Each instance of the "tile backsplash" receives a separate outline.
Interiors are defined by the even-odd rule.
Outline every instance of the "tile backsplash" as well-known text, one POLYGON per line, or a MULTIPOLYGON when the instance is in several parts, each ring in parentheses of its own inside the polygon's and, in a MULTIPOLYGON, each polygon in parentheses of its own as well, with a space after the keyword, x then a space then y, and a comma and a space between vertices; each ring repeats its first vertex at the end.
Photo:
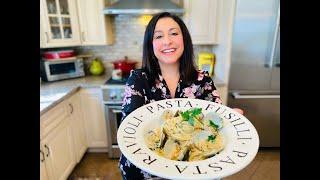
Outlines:
MULTIPOLYGON (((122 59, 127 55, 129 59, 138 61, 139 62, 138 66, 142 65, 141 64, 142 56, 142 47, 144 34, 146 26, 142 21, 143 20, 141 16, 123 15, 118 15, 113 18, 113 28, 114 42, 112 45, 98 46, 80 46, 75 48, 78 54, 91 54, 98 58, 102 60, 106 68, 111 68, 112 66, 111 61, 122 59)), ((212 52, 213 45, 194 45, 194 49, 195 59, 197 59, 197 54, 201 51, 212 52)), ((85 63, 87 67, 88 67, 92 60, 92 58, 87 58, 89 59, 85 59, 85 63)))

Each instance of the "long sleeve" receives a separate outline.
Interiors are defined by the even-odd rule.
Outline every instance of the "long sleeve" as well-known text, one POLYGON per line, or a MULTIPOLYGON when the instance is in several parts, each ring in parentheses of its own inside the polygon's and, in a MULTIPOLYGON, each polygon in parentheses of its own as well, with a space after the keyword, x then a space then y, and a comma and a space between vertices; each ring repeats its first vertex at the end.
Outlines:
POLYGON ((139 72, 135 71, 131 71, 130 75, 126 83, 124 96, 122 108, 122 120, 128 115, 136 109, 142 106, 146 103, 145 90, 144 83, 145 85, 145 79, 139 72))
POLYGON ((203 78, 204 84, 202 97, 205 101, 206 100, 214 102, 221 104, 222 104, 222 101, 219 94, 217 89, 216 88, 212 79, 208 74, 209 73, 205 73, 203 78))

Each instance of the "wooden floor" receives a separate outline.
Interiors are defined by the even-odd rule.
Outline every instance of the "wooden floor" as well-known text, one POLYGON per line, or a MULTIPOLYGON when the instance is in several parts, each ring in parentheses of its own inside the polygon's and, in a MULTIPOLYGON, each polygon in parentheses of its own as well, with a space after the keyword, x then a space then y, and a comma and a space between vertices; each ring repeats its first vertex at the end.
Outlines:
MULTIPOLYGON (((75 168, 68 178, 70 180, 121 180, 121 176, 118 167, 118 159, 109 159, 107 153, 86 153, 81 161, 75 168)), ((260 149, 257 155, 253 161, 244 169, 238 173, 228 177, 222 179, 224 180, 280 180, 280 149, 260 149)))

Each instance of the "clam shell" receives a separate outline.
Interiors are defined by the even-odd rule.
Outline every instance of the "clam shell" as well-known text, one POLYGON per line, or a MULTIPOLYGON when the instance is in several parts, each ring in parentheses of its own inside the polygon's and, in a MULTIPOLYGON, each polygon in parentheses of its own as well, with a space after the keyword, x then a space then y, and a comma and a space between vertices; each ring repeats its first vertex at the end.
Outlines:
POLYGON ((216 114, 217 113, 211 112, 209 113, 208 113, 204 116, 204 120, 208 120, 212 122, 213 123, 218 126, 218 129, 221 129, 223 126, 223 119, 216 114))
POLYGON ((221 135, 219 134, 214 135, 213 133, 207 130, 202 130, 195 133, 193 138, 192 141, 192 148, 194 148, 196 149, 192 151, 199 153, 199 159, 204 159, 200 156, 202 156, 205 158, 210 157, 221 151, 223 149, 224 145, 223 139, 221 135), (215 136, 215 138, 213 141, 213 142, 208 140, 209 135, 210 136, 215 136))
POLYGON ((175 140, 171 138, 169 138, 166 142, 163 148, 163 156, 169 159, 174 160, 182 160, 184 158, 188 151, 189 147, 188 143, 182 144, 175 140))

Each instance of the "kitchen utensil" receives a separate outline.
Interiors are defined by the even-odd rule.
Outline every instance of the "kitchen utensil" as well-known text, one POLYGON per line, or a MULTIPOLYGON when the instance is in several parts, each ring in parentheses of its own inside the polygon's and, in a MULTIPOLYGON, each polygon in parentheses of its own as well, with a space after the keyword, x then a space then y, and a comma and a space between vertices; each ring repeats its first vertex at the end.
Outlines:
POLYGON ((116 69, 112 70, 112 79, 115 80, 121 80, 122 78, 122 71, 119 69, 116 69))
POLYGON ((119 60, 112 62, 114 66, 114 69, 120 69, 122 72, 122 77, 124 77, 128 76, 131 70, 135 68, 135 66, 137 63, 136 61, 128 60, 128 57, 126 56, 123 58, 125 59, 119 60))
POLYGON ((213 76, 214 74, 215 57, 216 56, 212 53, 209 53, 203 52, 198 54, 198 65, 200 70, 208 71, 210 76, 213 76))
POLYGON ((44 52, 44 58, 47 60, 51 60, 64 58, 75 57, 75 53, 74 50, 63 50, 59 51, 50 51, 44 52))

